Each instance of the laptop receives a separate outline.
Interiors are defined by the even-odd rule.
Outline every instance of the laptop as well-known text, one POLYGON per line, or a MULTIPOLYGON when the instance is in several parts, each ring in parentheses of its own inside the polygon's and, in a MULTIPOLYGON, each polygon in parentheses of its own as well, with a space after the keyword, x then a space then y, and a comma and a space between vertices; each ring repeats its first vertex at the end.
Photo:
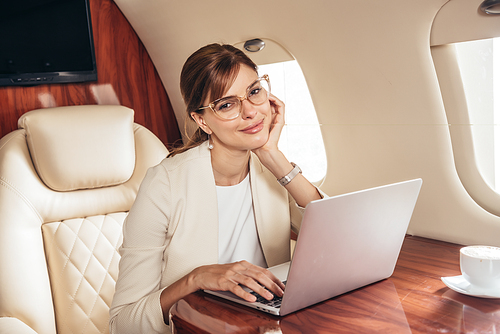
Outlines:
POLYGON ((274 299, 270 302, 261 297, 254 303, 248 302, 230 292, 204 290, 208 293, 252 308, 279 316, 283 316, 309 306, 390 277, 394 270, 409 223, 422 185, 422 179, 415 179, 326 198, 309 203, 305 210, 292 261, 268 269, 286 284, 283 297, 274 299))

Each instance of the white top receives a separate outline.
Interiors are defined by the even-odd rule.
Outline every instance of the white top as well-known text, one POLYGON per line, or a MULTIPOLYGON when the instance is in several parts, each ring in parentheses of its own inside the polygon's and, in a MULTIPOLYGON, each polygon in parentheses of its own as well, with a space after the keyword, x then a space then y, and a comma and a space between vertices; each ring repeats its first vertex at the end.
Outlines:
POLYGON ((249 173, 242 182, 233 186, 216 186, 219 218, 219 263, 230 263, 242 260, 245 260, 256 265, 266 268, 267 266, 259 240, 257 232, 253 209, 249 173))

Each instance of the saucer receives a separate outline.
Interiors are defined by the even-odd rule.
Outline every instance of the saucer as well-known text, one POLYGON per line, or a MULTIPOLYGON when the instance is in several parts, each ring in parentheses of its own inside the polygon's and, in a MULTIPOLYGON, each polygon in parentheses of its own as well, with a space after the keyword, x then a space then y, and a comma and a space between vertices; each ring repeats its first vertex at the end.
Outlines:
POLYGON ((441 277, 441 279, 445 284, 447 286, 451 289, 462 294, 476 297, 487 298, 500 298, 500 288, 488 289, 481 288, 474 286, 464 279, 462 275, 457 276, 449 277, 441 277))

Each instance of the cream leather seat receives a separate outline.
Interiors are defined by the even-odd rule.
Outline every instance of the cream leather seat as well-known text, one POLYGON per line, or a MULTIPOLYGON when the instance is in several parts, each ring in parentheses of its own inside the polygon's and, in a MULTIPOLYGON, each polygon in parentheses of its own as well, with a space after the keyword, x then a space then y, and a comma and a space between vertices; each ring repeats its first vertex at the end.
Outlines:
POLYGON ((120 106, 92 106, 53 107, 28 112, 19 119, 19 129, 0 139, 0 333, 37 333, 41 334, 84 333, 108 333, 108 314, 118 273, 118 248, 121 244, 122 224, 136 196, 140 184, 148 168, 159 163, 167 154, 166 148, 149 130, 133 122, 133 110, 120 106))

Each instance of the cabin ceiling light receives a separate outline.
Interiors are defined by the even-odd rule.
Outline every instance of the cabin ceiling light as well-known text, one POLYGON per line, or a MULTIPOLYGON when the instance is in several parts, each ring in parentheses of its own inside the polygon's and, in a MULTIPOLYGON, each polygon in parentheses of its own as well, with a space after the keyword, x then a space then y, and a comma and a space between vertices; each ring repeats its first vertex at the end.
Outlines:
POLYGON ((494 15, 499 15, 500 13, 500 0, 484 0, 481 4, 479 8, 481 11, 487 14, 494 15))
POLYGON ((261 39, 257 39, 259 38, 255 39, 249 40, 244 43, 244 47, 246 51, 251 52, 257 52, 262 50, 265 46, 265 42, 261 39))

